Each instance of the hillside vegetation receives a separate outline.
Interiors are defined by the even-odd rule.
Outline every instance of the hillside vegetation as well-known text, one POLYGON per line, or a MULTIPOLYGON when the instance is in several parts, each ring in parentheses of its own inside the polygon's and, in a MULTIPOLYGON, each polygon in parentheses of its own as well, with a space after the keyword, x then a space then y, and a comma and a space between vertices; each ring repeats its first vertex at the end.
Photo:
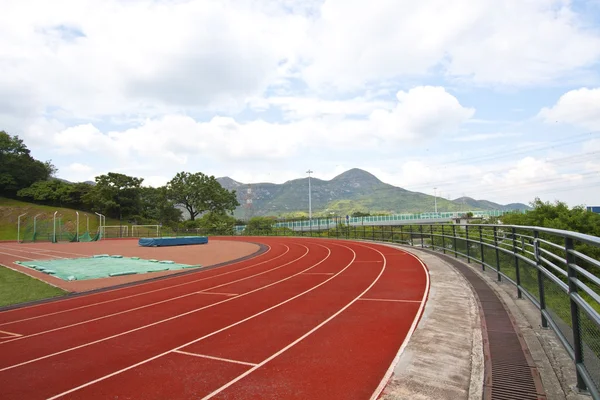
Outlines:
MULTIPOLYGON (((74 227, 76 219, 76 210, 73 209, 42 205, 11 199, 0 197, 0 240, 17 240, 17 228, 18 216, 22 214, 27 214, 21 220, 21 239, 28 224, 33 224, 33 218, 39 214, 37 220, 38 226, 42 226, 46 223, 52 223, 54 212, 58 211, 57 216, 61 218, 63 224, 69 224, 74 227)), ((89 215, 89 223, 90 233, 94 233, 98 231, 99 217, 93 213, 81 211, 79 211, 80 216, 79 227, 79 232, 82 233, 86 231, 86 225, 87 221, 85 216, 89 215)), ((119 225, 119 221, 111 218, 106 218, 106 225, 119 225)))

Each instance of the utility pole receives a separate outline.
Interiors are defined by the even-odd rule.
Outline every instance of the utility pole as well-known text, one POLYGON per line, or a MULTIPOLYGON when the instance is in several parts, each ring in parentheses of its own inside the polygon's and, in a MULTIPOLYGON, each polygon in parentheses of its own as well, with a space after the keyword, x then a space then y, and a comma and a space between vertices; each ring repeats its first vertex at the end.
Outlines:
POLYGON ((309 174, 313 173, 313 171, 309 169, 306 173, 308 173, 308 180, 309 198, 309 221, 313 220, 312 219, 312 212, 311 193, 311 175, 309 174))
POLYGON ((436 215, 437 213, 437 194, 436 189, 438 188, 434 187, 434 208, 436 215))

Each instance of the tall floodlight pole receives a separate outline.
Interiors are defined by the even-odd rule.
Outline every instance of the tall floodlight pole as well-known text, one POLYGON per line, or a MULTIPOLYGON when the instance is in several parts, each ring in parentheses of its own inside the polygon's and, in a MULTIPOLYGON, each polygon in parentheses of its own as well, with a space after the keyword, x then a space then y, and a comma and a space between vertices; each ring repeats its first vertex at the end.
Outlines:
POLYGON ((309 199, 309 221, 313 220, 312 219, 312 213, 311 194, 311 175, 309 174, 313 173, 313 171, 309 169, 306 173, 308 173, 309 199))
POLYGON ((85 215, 86 219, 86 232, 90 233, 89 232, 89 217, 86 213, 85 215))
POLYGON ((25 213, 18 216, 18 226, 17 243, 20 243, 20 223, 21 217, 25 216, 28 213, 25 213))
POLYGON ((435 186, 434 188, 434 208, 436 215, 437 213, 437 191, 436 193, 437 188, 435 186))

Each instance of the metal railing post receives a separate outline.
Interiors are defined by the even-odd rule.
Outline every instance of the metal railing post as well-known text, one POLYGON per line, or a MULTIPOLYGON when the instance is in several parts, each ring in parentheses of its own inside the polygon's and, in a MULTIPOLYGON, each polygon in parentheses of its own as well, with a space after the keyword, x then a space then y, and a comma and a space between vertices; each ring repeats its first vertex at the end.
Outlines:
POLYGON ((456 231, 456 225, 453 224, 452 226, 453 230, 453 251, 454 249, 455 258, 458 258, 457 246, 456 231))
POLYGON ((541 318, 541 323, 543 328, 548 328, 548 322, 542 311, 546 310, 545 293, 543 279, 543 274, 540 269, 539 252, 539 232, 534 230, 534 250, 536 265, 537 272, 538 290, 540 306, 541 318))
POLYGON ((516 229, 512 227, 513 245, 513 254, 515 265, 516 272, 517 294, 518 298, 521 299, 522 297, 521 284, 520 271, 519 264, 519 260, 517 256, 516 235, 516 229))
POLYGON ((433 250, 435 251, 435 244, 433 232, 433 225, 434 224, 430 225, 430 233, 432 249, 433 250))
POLYGON ((501 267, 499 255, 498 239, 497 232, 497 228, 495 225, 493 229, 494 235, 495 252, 496 260, 497 281, 500 282, 502 281, 501 271, 501 267))
POLYGON ((467 262, 468 263, 470 263, 470 252, 469 235, 469 231, 468 224, 465 225, 466 237, 465 242, 466 246, 467 262))
POLYGON ((565 246, 569 293, 571 315, 572 321, 572 326, 574 350, 577 380, 577 388, 582 391, 586 391, 587 387, 582 376, 577 368, 577 364, 583 364, 582 340, 580 332, 580 323, 579 308, 577 304, 571 296, 573 293, 577 293, 577 286, 574 280, 577 278, 577 274, 575 270, 572 266, 575 262, 575 256, 569 252, 574 249, 573 239, 569 238, 565 238, 565 246))
POLYGON ((444 224, 442 224, 441 228, 442 242, 442 246, 443 254, 446 254, 445 236, 444 229, 444 224))
POLYGON ((395 243, 394 232, 394 225, 392 225, 391 228, 391 242, 394 243, 395 243))
POLYGON ((423 226, 422 224, 418 226, 420 226, 420 235, 421 243, 421 247, 424 248, 424 243, 423 230, 423 226))
POLYGON ((479 226, 479 237, 480 245, 481 259, 481 263, 482 271, 485 271, 485 263, 484 248, 482 232, 482 226, 479 226))

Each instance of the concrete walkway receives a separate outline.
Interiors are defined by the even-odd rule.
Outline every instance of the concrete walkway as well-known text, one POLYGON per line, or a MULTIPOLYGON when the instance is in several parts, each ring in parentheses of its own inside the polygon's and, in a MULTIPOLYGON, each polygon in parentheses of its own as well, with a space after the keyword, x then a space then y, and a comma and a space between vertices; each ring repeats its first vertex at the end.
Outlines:
MULTIPOLYGON (((484 375, 484 363, 481 322, 476 298, 469 283, 453 266, 427 251, 410 247, 400 246, 405 250, 421 258, 430 271, 431 291, 423 316, 412 338, 401 356, 392 376, 380 398, 384 400, 415 399, 453 399, 482 399, 484 375)), ((540 327, 539 311, 528 300, 516 298, 516 288, 509 283, 498 283, 492 273, 482 273, 476 265, 468 264, 478 273, 507 306, 511 314, 515 319, 540 373, 548 400, 591 400, 590 396, 579 394, 575 387, 575 372, 573 363, 552 331, 540 327)))

